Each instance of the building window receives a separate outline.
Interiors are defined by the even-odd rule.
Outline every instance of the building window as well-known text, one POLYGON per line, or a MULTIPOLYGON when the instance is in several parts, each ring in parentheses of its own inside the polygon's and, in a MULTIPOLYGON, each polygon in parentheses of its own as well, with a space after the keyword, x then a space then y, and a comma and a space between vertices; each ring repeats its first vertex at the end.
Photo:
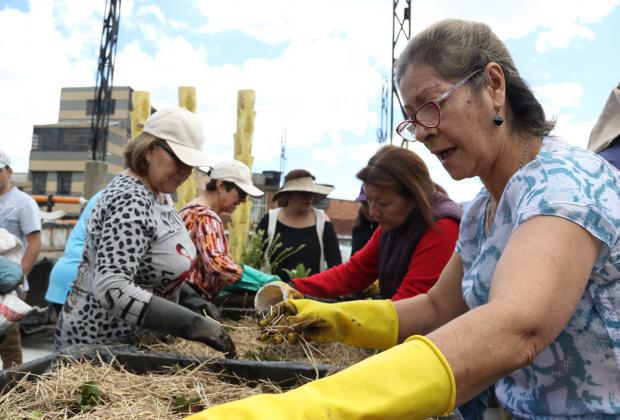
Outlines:
POLYGON ((57 194, 62 195, 71 195, 71 188, 72 172, 57 172, 57 194))
MULTIPOLYGON (((93 115, 94 113, 94 105, 95 101, 93 100, 87 100, 86 103, 86 115, 93 115)), ((111 99, 108 109, 107 114, 114 114, 115 111, 116 99, 111 99)))
POLYGON ((32 142, 32 150, 39 150, 39 136, 37 132, 35 132, 33 133, 32 142))
POLYGON ((250 219, 250 224, 258 224, 262 219, 268 210, 267 202, 266 199, 266 195, 260 197, 250 197, 252 203, 250 219))
POLYGON ((71 127, 67 128, 61 127, 35 127, 33 135, 33 146, 32 150, 43 151, 88 151, 92 137, 92 133, 90 127, 71 127))
POLYGON ((32 190, 33 194, 46 194, 47 172, 32 172, 32 190))

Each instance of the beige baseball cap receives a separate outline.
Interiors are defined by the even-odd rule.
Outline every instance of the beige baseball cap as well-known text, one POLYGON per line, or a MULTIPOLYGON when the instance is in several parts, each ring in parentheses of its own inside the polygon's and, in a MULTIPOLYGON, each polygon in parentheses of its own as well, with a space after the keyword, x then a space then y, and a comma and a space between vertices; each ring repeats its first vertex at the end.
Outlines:
POLYGON ((143 127, 143 131, 156 137, 166 141, 176 156, 185 164, 193 167, 202 166, 214 167, 212 161, 203 150, 204 140, 204 132, 203 127, 197 115, 182 107, 172 107, 157 111, 148 118, 143 127))
POLYGON ((265 193, 253 185, 251 172, 248 166, 241 162, 236 160, 228 160, 219 162, 214 166, 210 174, 211 179, 226 181, 233 183, 249 195, 255 197, 261 197, 265 193))

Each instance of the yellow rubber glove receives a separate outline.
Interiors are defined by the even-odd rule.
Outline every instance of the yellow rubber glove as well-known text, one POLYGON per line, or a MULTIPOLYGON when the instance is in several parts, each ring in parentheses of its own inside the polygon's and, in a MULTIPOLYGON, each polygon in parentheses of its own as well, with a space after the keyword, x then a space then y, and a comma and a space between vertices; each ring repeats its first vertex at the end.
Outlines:
POLYGON ((372 296, 377 296, 381 295, 379 280, 375 280, 372 284, 365 289, 362 293, 365 296, 374 297, 372 296))
POLYGON ((291 420, 326 419, 335 420, 378 419, 413 420, 449 414, 455 406, 455 383, 451 368, 439 350, 427 337, 413 336, 404 343, 365 360, 331 376, 312 382, 282 394, 262 394, 214 407, 187 418, 193 420, 205 419, 210 420, 255 420, 267 418, 273 420, 291 420))
POLYGON ((290 331, 302 334, 305 339, 321 342, 341 342, 352 346, 383 350, 392 347, 397 343, 398 333, 398 317, 393 304, 390 300, 364 300, 334 303, 324 303, 306 299, 290 300, 290 299, 273 307, 272 312, 260 325, 266 325, 265 331, 270 332, 281 333, 280 328, 285 332, 290 331))

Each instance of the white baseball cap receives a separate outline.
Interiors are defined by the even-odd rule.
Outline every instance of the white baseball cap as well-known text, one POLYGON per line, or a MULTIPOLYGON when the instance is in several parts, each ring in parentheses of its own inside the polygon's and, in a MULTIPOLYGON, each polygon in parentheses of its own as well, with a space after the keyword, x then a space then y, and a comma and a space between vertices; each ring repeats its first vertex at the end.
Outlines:
POLYGON ((179 107, 173 107, 160 110, 151 115, 144 124, 143 131, 156 137, 166 141, 176 156, 184 163, 192 167, 203 166, 214 166, 211 161, 202 149, 204 142, 204 132, 200 120, 196 115, 185 108, 179 107))
POLYGON ((241 162, 236 160, 228 160, 219 162, 214 166, 210 174, 211 179, 226 181, 233 183, 249 195, 255 197, 259 197, 264 195, 264 193, 253 185, 252 180, 251 172, 248 166, 241 162))
POLYGON ((11 167, 11 162, 9 157, 5 152, 0 150, 0 167, 11 167))

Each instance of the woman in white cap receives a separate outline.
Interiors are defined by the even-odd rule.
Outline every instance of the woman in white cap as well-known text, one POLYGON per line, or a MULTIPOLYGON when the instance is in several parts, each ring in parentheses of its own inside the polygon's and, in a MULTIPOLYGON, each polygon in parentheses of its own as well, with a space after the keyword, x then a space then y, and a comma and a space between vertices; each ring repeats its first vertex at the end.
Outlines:
POLYGON ((236 160, 229 160, 218 163, 212 170, 210 174, 211 178, 207 184, 205 192, 187 204, 180 212, 181 216, 197 250, 197 264, 192 266, 188 280, 201 295, 212 300, 225 285, 235 283, 241 279, 244 274, 256 273, 251 267, 239 265, 232 258, 228 241, 220 214, 233 212, 239 203, 243 203, 248 195, 255 197, 261 197, 264 193, 253 185, 250 169, 243 163, 236 160))
POLYGON ((591 132, 587 150, 591 150, 600 155, 618 169, 620 170, 620 83, 613 88, 607 101, 600 115, 591 132))
POLYGON ((194 262, 196 251, 182 220, 174 208, 170 195, 186 180, 194 166, 208 165, 208 159, 203 150, 203 129, 198 117, 183 108, 169 108, 154 113, 145 123, 142 134, 128 144, 124 152, 127 169, 112 179, 93 208, 88 224, 84 250, 76 279, 58 320, 54 349, 59 350, 75 344, 108 344, 132 341, 144 328, 205 343, 234 357, 235 348, 224 328, 211 319, 200 315, 176 303, 182 286, 194 262))
POLYGON ((337 238, 333 225, 323 210, 313 208, 312 204, 326 197, 334 189, 329 186, 317 184, 313 175, 307 171, 300 168, 289 172, 285 177, 284 184, 282 188, 274 194, 273 200, 278 202, 280 207, 272 210, 267 213, 258 225, 258 229, 266 232, 270 244, 278 233, 279 241, 282 245, 280 249, 297 249, 301 244, 305 245, 301 250, 284 259, 274 274, 278 275, 282 280, 291 280, 285 269, 290 270, 294 269, 301 263, 313 273, 318 273, 328 268, 341 264, 342 260, 337 238))

